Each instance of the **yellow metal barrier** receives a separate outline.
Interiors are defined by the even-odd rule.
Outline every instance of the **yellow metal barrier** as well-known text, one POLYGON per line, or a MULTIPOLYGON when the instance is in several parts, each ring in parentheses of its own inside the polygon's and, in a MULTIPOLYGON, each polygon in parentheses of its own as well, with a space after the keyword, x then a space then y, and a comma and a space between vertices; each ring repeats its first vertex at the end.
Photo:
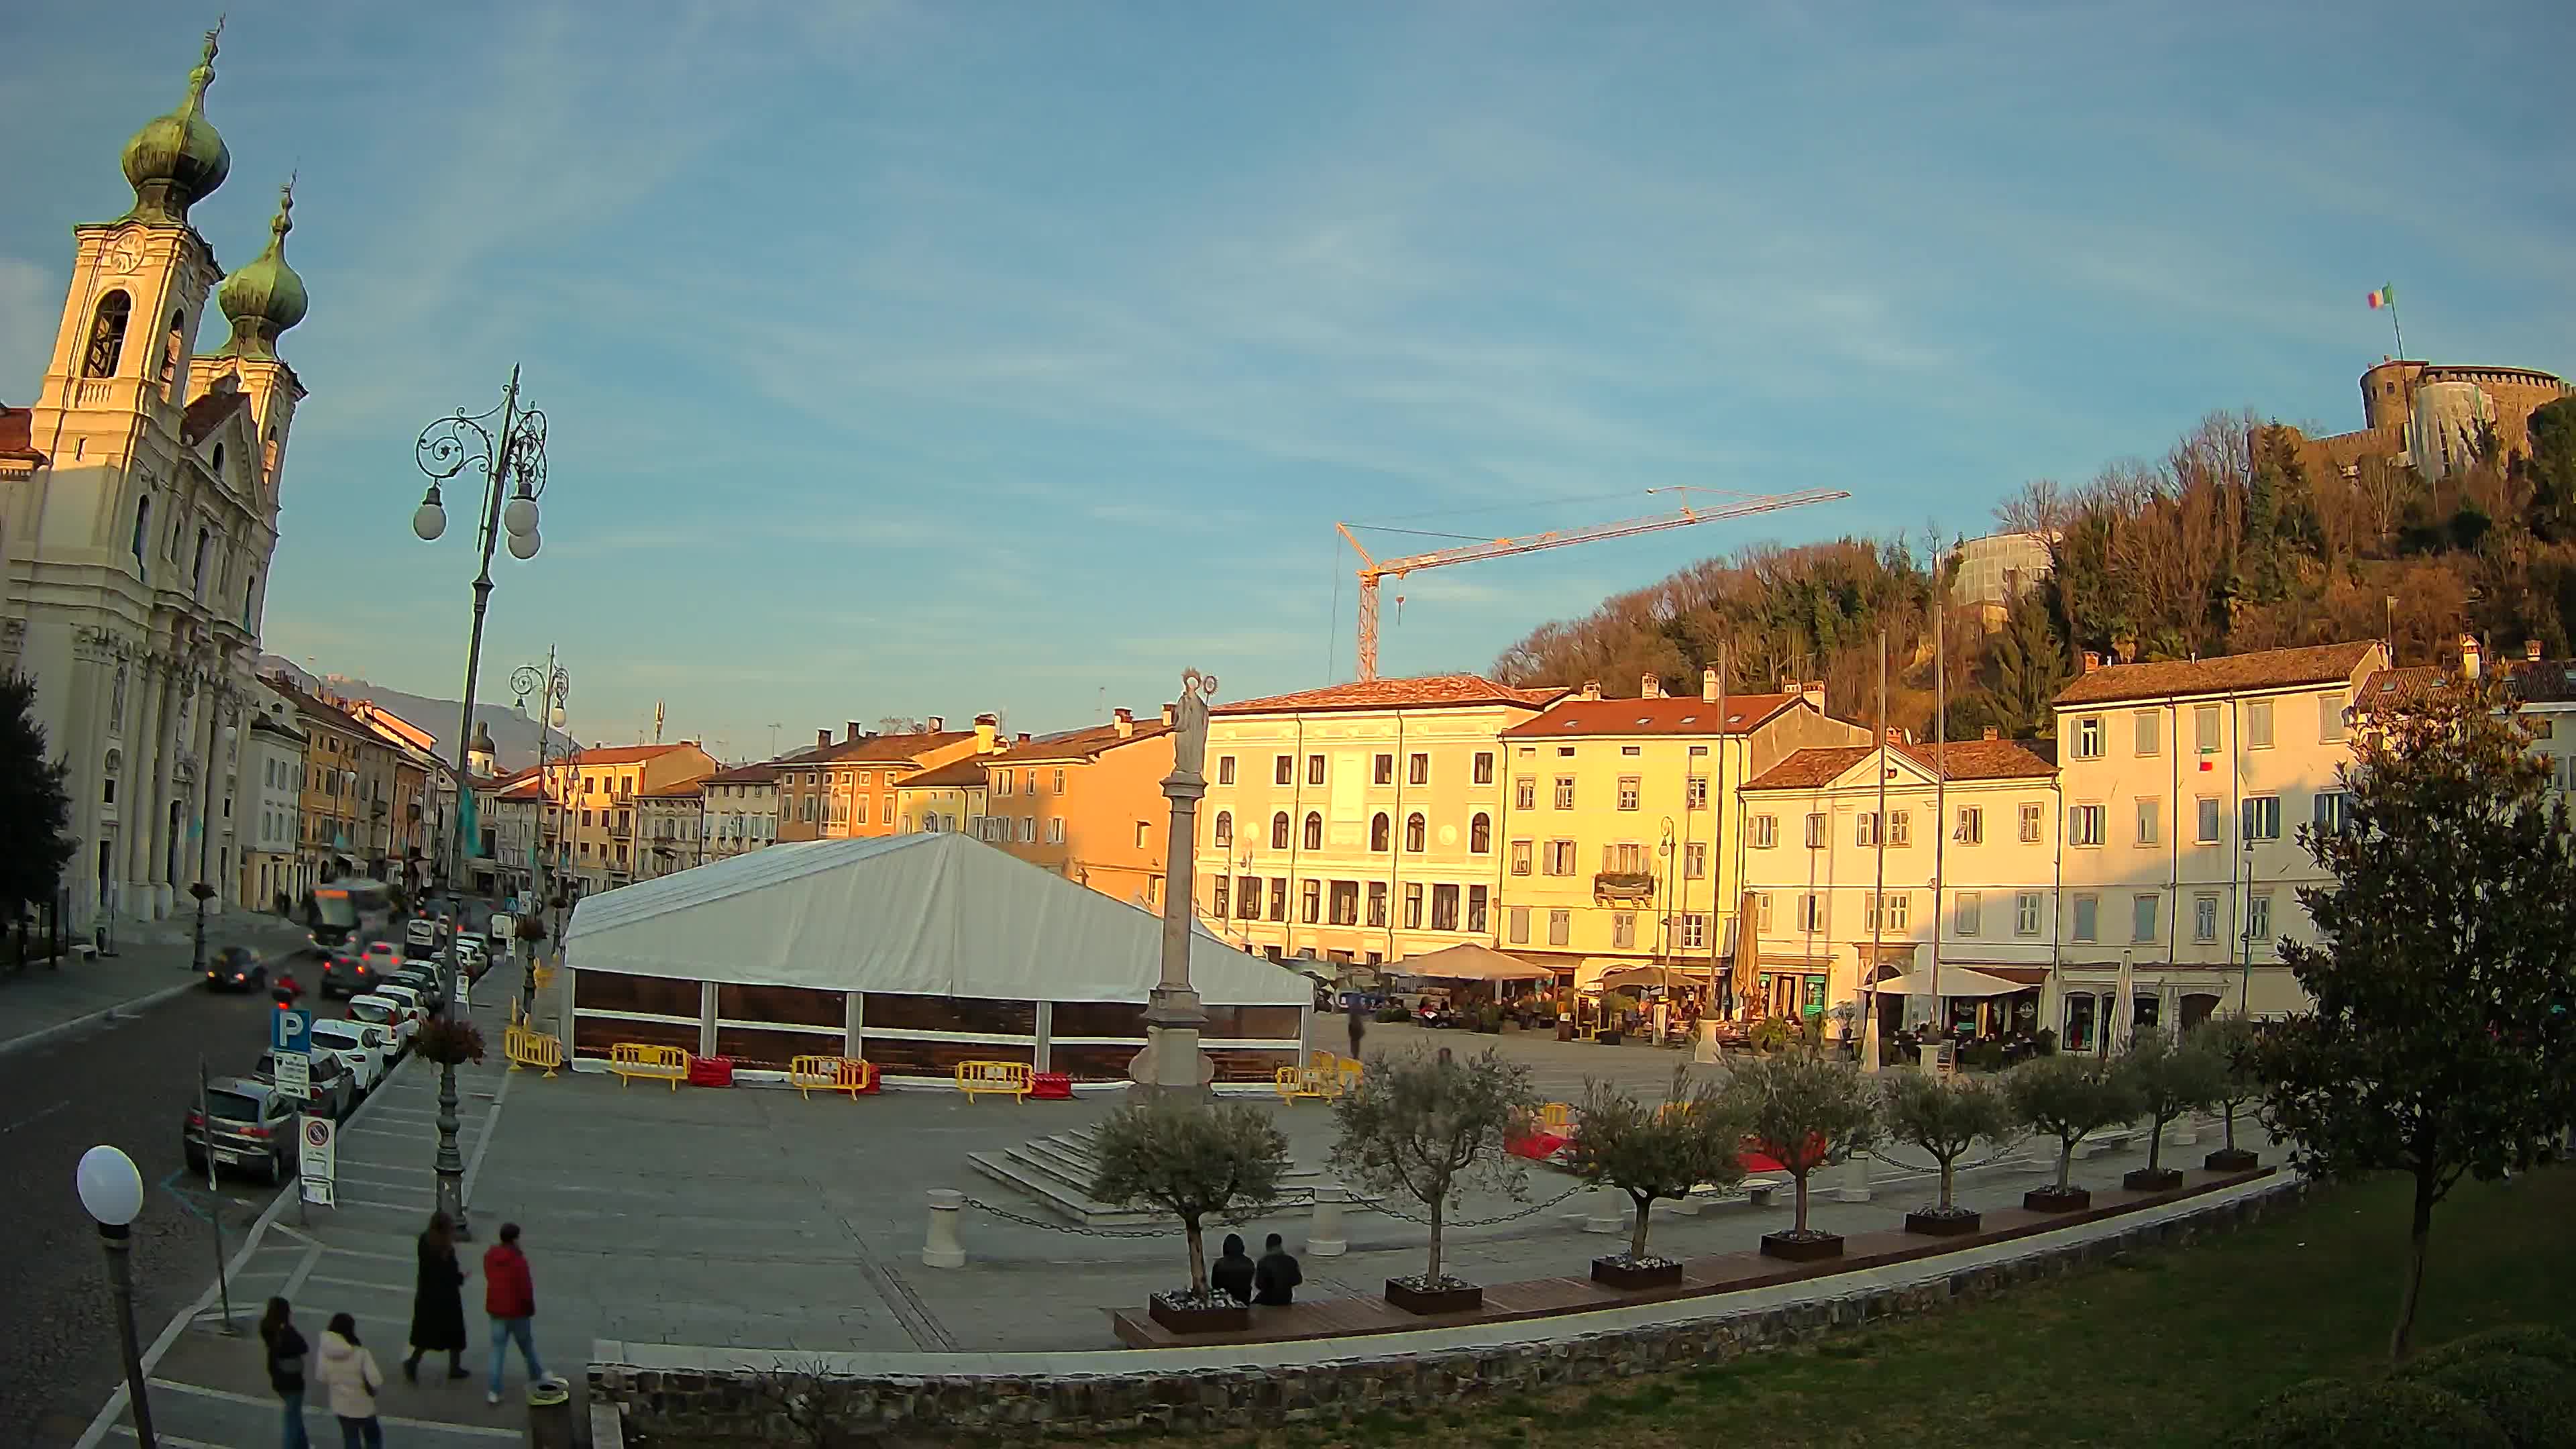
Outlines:
POLYGON ((983 1094, 1007 1094, 1024 1101, 1031 1090, 1034 1069, 1025 1063, 985 1060, 959 1061, 955 1067, 955 1083, 958 1089, 969 1096, 970 1101, 983 1094))
POLYGON ((522 1024, 513 1024, 505 1029, 504 1045, 506 1058, 511 1062, 510 1070, 516 1071, 526 1067, 542 1067, 547 1078, 554 1076, 563 1063, 563 1045, 559 1038, 551 1034, 537 1032, 522 1024))
POLYGON ((622 1085, 630 1085, 635 1077, 667 1080, 674 1091, 687 1074, 692 1055, 682 1048, 627 1042, 612 1044, 608 1070, 620 1077, 622 1085))
MULTIPOLYGON (((1274 1088, 1284 1100, 1292 1103, 1303 1099, 1330 1100, 1341 1095, 1342 1088, 1338 1072, 1331 1066, 1283 1066, 1275 1069, 1274 1088)), ((1323 1054, 1326 1061, 1332 1060, 1329 1054, 1323 1054)))
POLYGON ((876 1090, 878 1075, 875 1065, 862 1059, 835 1055, 799 1055, 791 1059, 788 1081, 806 1096, 813 1090, 840 1091, 848 1093, 854 1101, 859 1093, 876 1090))
POLYGON ((1552 1133, 1564 1134, 1571 1129, 1574 1119, 1574 1110, 1571 1104, 1560 1102, 1551 1102, 1541 1105, 1537 1115, 1537 1126, 1552 1133))

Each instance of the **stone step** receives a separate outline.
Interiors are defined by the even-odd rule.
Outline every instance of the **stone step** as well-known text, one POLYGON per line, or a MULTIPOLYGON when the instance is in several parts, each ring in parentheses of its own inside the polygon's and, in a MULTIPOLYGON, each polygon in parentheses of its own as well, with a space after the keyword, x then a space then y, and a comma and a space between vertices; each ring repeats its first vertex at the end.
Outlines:
MULTIPOLYGON (((1084 1226, 1111 1227, 1150 1225, 1167 1220, 1155 1211, 1113 1207, 1090 1198, 1088 1186, 1094 1174, 1092 1159, 1060 1141, 1070 1133, 1032 1140, 997 1153, 968 1153, 968 1162, 983 1175, 1012 1188, 1060 1216, 1084 1226)), ((1323 1184, 1323 1170, 1291 1163, 1273 1212, 1296 1213, 1312 1211, 1315 1189, 1323 1184)), ((1354 1210, 1366 1210, 1376 1199, 1353 1197, 1349 1203, 1354 1210)))

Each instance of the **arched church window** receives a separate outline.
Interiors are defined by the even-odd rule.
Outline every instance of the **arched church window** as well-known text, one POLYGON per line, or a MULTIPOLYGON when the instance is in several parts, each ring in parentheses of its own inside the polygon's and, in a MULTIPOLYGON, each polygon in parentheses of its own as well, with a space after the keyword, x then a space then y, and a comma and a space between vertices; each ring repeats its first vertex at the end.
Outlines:
POLYGON ((139 572, 145 564, 145 549, 148 532, 151 498, 147 493, 138 502, 131 548, 138 565, 139 572))
POLYGON ((205 583, 212 536, 207 528, 201 527, 197 537, 191 586, 201 594, 205 583))
POLYGON ((212 452, 212 459, 211 470, 220 481, 224 466, 224 451, 222 443, 217 443, 212 452))
POLYGON ((84 377, 107 378, 113 376, 121 359, 121 352, 131 310, 131 299, 122 289, 111 291, 101 298, 94 312, 94 319, 83 367, 84 377))
POLYGON ((161 374, 161 380, 166 396, 174 396, 178 381, 180 363, 184 347, 186 321, 184 311, 173 311, 165 339, 165 351, 161 374))

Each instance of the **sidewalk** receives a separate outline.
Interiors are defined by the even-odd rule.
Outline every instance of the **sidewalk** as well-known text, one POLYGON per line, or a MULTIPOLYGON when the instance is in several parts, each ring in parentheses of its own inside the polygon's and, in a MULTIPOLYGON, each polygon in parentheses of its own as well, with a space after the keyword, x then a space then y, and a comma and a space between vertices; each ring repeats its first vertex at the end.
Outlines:
MULTIPOLYGON (((113 957, 83 957, 67 953, 57 965, 33 964, 20 976, 0 978, 0 1054, 23 1050, 103 1023, 109 1011, 138 1012, 202 983, 193 970, 193 911, 144 927, 124 926, 113 957)), ((306 947, 304 926, 271 914, 250 912, 237 907, 220 915, 208 913, 206 939, 209 958, 224 945, 250 945, 271 957, 272 971, 283 954, 306 947)))

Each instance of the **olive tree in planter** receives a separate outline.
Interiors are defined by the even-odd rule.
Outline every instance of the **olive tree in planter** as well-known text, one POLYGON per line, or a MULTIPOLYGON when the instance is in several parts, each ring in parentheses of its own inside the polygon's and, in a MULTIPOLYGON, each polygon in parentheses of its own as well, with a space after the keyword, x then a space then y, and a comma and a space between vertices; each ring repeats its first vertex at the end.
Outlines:
POLYGON ((2125 1075, 2143 1113, 2151 1122, 2149 1157, 2146 1166, 2123 1175, 2123 1187, 2132 1191, 2165 1191, 2180 1185, 2183 1173, 2161 1165, 2161 1145, 2165 1127, 2187 1113, 2205 1107, 2225 1089, 2225 1064, 2196 1038, 2176 1043, 2159 1034, 2144 1040, 2118 1061, 2116 1069, 2125 1075))
POLYGON ((1124 1108, 1105 1120, 1092 1141, 1096 1170, 1088 1191, 1096 1201, 1121 1206, 1149 1206, 1169 1213, 1182 1223, 1187 1245, 1191 1281, 1186 1291, 1150 1295, 1150 1317, 1175 1333, 1234 1331, 1248 1326, 1248 1309, 1209 1286, 1202 1226, 1210 1216, 1257 1211, 1274 1201, 1290 1162, 1286 1140, 1265 1110, 1244 1102, 1220 1101, 1212 1103, 1146 1102, 1124 1108))
POLYGON ((1633 1198, 1636 1216, 1628 1252, 1593 1259, 1591 1278, 1617 1288, 1647 1288, 1680 1283, 1682 1263, 1646 1254, 1651 1204, 1658 1199, 1683 1199, 1697 1186, 1729 1187, 1745 1175, 1740 1159, 1746 1125, 1714 1080, 1692 1087, 1686 1068, 1676 1068, 1663 1102, 1654 1105, 1610 1084, 1587 1081, 1571 1148, 1571 1171, 1588 1185, 1617 1187, 1633 1198))
POLYGON ((1912 1070, 1887 1078, 1885 1109, 1890 1138, 1923 1150, 1938 1163, 1938 1196, 1935 1204, 1908 1212, 1905 1231, 1931 1235, 1961 1235, 1977 1232, 1982 1220, 1976 1211, 1956 1206, 1954 1195, 1957 1161, 1981 1141, 1999 1146, 2017 1135, 2011 1106, 2001 1089, 1986 1078, 1960 1077, 1947 1080, 1912 1070))
POLYGON ((1809 1052, 1793 1050, 1779 1056, 1740 1058, 1725 1090, 1731 1108, 1745 1123, 1747 1144, 1781 1164, 1795 1183, 1795 1218, 1792 1230, 1764 1234, 1760 1244, 1762 1253, 1796 1262, 1838 1257, 1842 1251, 1842 1237, 1809 1227, 1810 1181, 1816 1170, 1842 1162, 1874 1145, 1881 1135, 1878 1092, 1856 1064, 1835 1062, 1809 1052))
POLYGON ((1444 1275, 1442 1261, 1444 1216, 1466 1188, 1485 1185, 1519 1197, 1524 1175, 1520 1162, 1504 1149, 1516 1121, 1540 1104, 1525 1068, 1507 1061, 1491 1048, 1470 1058, 1442 1060, 1418 1047, 1407 1053, 1376 1058, 1357 1084, 1334 1104, 1339 1137, 1330 1157, 1334 1165, 1353 1185, 1384 1194, 1402 1193, 1426 1206, 1430 1233, 1427 1263, 1422 1275, 1386 1279, 1384 1294, 1390 1304, 1416 1314, 1462 1312, 1481 1306, 1481 1287, 1444 1275))
POLYGON ((2080 1211, 2090 1206, 2090 1193, 2071 1184, 2072 1161, 2077 1147, 2094 1132, 2134 1119, 2141 1108, 2128 1076, 2109 1063, 2087 1055, 2057 1055, 2026 1063, 2006 1075, 2006 1088, 2015 1120, 2039 1135, 2056 1139, 2060 1147, 2055 1184, 2026 1192, 2023 1207, 2034 1212, 2054 1213, 2080 1211))
POLYGON ((2258 1036, 2251 1020, 2241 1016, 2212 1017, 2193 1031, 2201 1048, 2213 1054, 2221 1064, 2220 1089, 2209 1104, 2220 1116, 2224 1145, 2203 1158, 2206 1171, 2231 1173, 2248 1171, 2260 1165, 2259 1155, 2238 1146, 2234 1129, 2236 1117, 2261 1096, 2263 1084, 2253 1065, 2258 1036))

